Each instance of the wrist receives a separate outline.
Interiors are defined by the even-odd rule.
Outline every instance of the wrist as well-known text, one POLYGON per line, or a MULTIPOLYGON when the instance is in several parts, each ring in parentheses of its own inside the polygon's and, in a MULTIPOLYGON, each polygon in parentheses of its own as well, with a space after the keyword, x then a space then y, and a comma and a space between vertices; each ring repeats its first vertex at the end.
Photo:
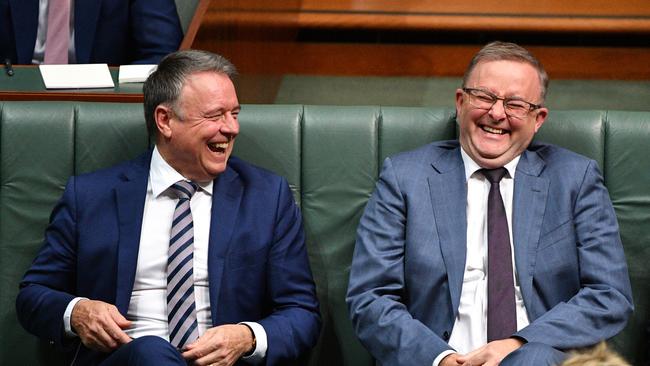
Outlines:
POLYGON ((256 343, 256 339, 255 334, 252 328, 251 327, 244 323, 240 323, 240 325, 242 325, 246 328, 248 333, 250 334, 250 339, 249 337, 250 342, 247 343, 248 345, 243 355, 245 357, 249 356, 254 353, 255 350, 257 345, 256 343))
POLYGON ((89 299, 82 297, 77 297, 69 302, 65 310, 63 319, 64 327, 65 332, 68 337, 78 337, 74 326, 73 325, 73 313, 79 302, 89 299))
POLYGON ((456 353, 451 353, 446 356, 440 361, 439 366, 454 366, 458 364, 456 361, 459 355, 456 353))
POLYGON ((512 336, 506 339, 513 341, 512 342, 517 345, 517 349, 518 348, 524 345, 524 344, 528 342, 524 339, 518 336, 512 336))

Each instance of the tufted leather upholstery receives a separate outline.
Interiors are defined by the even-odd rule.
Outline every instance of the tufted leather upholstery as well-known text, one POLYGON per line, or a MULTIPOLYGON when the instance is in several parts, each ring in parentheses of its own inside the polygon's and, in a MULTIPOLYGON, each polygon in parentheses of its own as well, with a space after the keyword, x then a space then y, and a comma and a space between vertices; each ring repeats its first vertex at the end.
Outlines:
MULTIPOLYGON (((310 356, 310 365, 372 365, 373 361, 355 337, 344 300, 358 220, 371 193, 384 157, 435 140, 456 138, 457 130, 452 109, 366 106, 351 107, 285 105, 245 105, 240 115, 241 131, 234 154, 286 177, 302 210, 308 241, 309 254, 316 281, 324 322, 321 340, 310 356)), ((20 102, 0 102, 0 364, 53 365, 59 359, 49 347, 24 331, 17 323, 14 305, 18 282, 40 246, 49 214, 70 175, 98 169, 138 155, 149 145, 140 104, 20 102)), ((645 361, 645 330, 650 320, 650 208, 650 112, 596 111, 553 111, 537 138, 566 147, 595 159, 601 167, 618 216, 632 280, 636 310, 626 330, 611 342, 634 365, 645 361)))

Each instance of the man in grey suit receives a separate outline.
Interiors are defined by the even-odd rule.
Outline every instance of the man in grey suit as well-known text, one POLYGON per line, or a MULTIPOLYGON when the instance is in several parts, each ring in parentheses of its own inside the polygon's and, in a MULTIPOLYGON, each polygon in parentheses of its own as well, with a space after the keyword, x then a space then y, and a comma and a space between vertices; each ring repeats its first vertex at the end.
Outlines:
POLYGON ((350 277, 347 300, 357 336, 381 365, 554 365, 564 360, 566 350, 592 345, 617 334, 624 327, 633 308, 629 279, 615 214, 596 162, 556 146, 530 142, 547 117, 548 109, 543 106, 549 78, 540 63, 530 52, 512 43, 493 42, 477 53, 468 67, 461 88, 456 91, 456 110, 461 133, 458 141, 437 142, 386 159, 375 190, 360 222, 350 277), (488 178, 497 171, 499 178, 488 178))

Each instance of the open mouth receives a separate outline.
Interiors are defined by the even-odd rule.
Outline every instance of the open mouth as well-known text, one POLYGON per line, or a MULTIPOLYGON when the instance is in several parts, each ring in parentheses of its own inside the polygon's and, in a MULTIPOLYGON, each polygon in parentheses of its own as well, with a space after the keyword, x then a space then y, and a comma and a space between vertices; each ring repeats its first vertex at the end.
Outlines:
POLYGON ((509 131, 507 130, 496 128, 491 127, 483 125, 481 128, 484 131, 493 134, 503 135, 509 133, 509 131))
POLYGON ((228 142, 221 142, 217 143, 210 143, 208 144, 208 148, 213 152, 220 153, 224 153, 226 150, 228 146, 228 142))

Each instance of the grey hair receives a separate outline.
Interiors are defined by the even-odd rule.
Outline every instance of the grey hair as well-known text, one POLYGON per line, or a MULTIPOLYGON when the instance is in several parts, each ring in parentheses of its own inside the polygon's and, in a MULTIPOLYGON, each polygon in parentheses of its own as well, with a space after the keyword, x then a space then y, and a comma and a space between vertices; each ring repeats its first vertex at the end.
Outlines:
POLYGON ((154 112, 159 105, 169 106, 182 121, 183 117, 177 107, 183 86, 189 75, 198 72, 209 71, 226 75, 232 80, 236 77, 237 71, 234 65, 224 57, 207 51, 197 50, 182 50, 170 54, 163 58, 155 71, 148 77, 143 86, 144 104, 144 114, 147 127, 150 138, 154 138, 157 134, 157 129, 154 112))
POLYGON ((547 73, 539 60, 534 55, 524 48, 516 44, 508 42, 495 41, 486 45, 473 57, 468 66, 463 77, 462 85, 465 87, 470 74, 480 62, 484 62, 504 60, 522 62, 529 64, 535 68, 538 74, 541 88, 541 104, 545 99, 549 81, 547 73))

